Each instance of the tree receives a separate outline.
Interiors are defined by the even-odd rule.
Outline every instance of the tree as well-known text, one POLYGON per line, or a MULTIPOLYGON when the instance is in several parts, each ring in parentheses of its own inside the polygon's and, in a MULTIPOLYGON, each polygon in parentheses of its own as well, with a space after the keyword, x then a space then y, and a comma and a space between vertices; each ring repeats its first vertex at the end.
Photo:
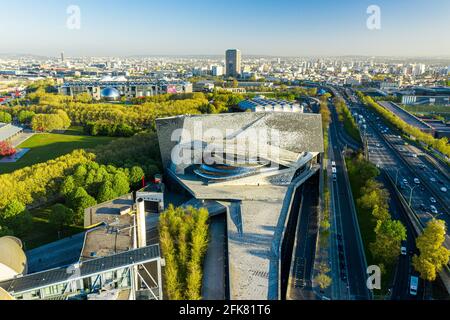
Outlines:
POLYGON ((12 117, 10 113, 2 111, 0 111, 0 122, 7 123, 11 123, 12 121, 12 117))
POLYGON ((75 101, 82 103, 92 103, 93 99, 91 95, 92 94, 86 93, 80 93, 75 96, 75 101))
POLYGON ((446 226, 445 221, 433 219, 434 220, 429 221, 423 232, 416 240, 416 245, 420 252, 419 256, 415 255, 413 258, 413 265, 416 271, 420 273, 421 278, 428 281, 433 281, 436 279, 437 275, 449 261, 450 251, 443 246, 446 235, 446 226))
POLYGON ((145 175, 145 173, 144 171, 141 167, 137 166, 133 166, 130 171, 129 178, 131 184, 135 186, 141 183, 142 179, 145 175))
POLYGON ((70 205, 73 209, 75 214, 75 222, 78 224, 82 224, 82 222, 84 218, 84 213, 85 209, 86 209, 93 206, 97 204, 96 200, 88 194, 84 188, 80 187, 78 187, 73 193, 70 198, 69 201, 70 205))
POLYGON ((61 204, 56 204, 51 208, 51 212, 49 218, 49 222, 54 226, 57 231, 62 231, 64 227, 70 225, 70 223, 72 223, 74 218, 74 214, 73 210, 61 204))
POLYGON ((0 238, 6 236, 12 236, 13 234, 14 233, 5 226, 2 226, 0 223, 0 238))
POLYGON ((317 275, 314 280, 318 284, 322 291, 323 290, 327 288, 331 285, 332 281, 332 279, 327 275, 323 273, 321 273, 317 275))
POLYGON ((129 193, 130 189, 130 185, 127 177, 123 172, 119 172, 114 175, 112 183, 112 187, 115 193, 119 196, 125 195, 125 194, 129 193))
POLYGON ((373 256, 379 259, 384 263, 388 265, 394 263, 396 259, 400 253, 401 242, 405 240, 407 236, 406 229, 400 221, 396 221, 388 219, 384 221, 378 220, 377 222, 377 226, 375 229, 376 239, 374 243, 371 243, 370 248, 373 256))
POLYGON ((16 149, 12 147, 11 143, 6 141, 1 141, 0 144, 0 157, 6 157, 14 155, 16 153, 16 149))
POLYGON ((17 235, 24 235, 30 228, 32 224, 32 217, 28 210, 27 210, 25 205, 17 200, 11 200, 8 204, 4 209, 0 217, 3 223, 7 228, 11 230, 17 235))
POLYGON ((112 187, 112 183, 110 181, 107 181, 103 182, 99 190, 97 199, 98 203, 102 203, 108 201, 117 197, 118 196, 116 192, 114 191, 112 187))
POLYGON ((63 184, 62 184, 60 193, 64 196, 66 197, 70 195, 75 189, 76 185, 73 176, 69 176, 65 178, 63 184))
POLYGON ((61 119, 62 125, 62 127, 56 129, 66 129, 70 127, 71 125, 71 121, 69 117, 65 111, 61 110, 57 110, 56 112, 56 116, 57 116, 61 119))
POLYGON ((19 122, 23 124, 31 124, 33 118, 35 114, 33 111, 23 110, 19 112, 17 117, 19 122))
POLYGON ((31 126, 34 131, 45 132, 50 132, 56 130, 61 130, 66 129, 71 126, 71 121, 66 112, 62 110, 56 110, 54 114, 37 114, 33 117, 31 122, 31 126))

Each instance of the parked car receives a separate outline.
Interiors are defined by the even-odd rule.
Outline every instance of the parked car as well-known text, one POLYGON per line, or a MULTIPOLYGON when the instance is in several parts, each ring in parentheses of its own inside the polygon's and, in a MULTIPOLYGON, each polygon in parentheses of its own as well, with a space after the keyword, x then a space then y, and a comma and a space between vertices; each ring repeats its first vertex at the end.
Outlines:
POLYGON ((435 198, 433 197, 431 197, 430 200, 431 203, 436 203, 437 202, 435 198))
POLYGON ((432 205, 431 204, 430 209, 433 214, 438 214, 437 208, 435 206, 432 205))
POLYGON ((440 190, 445 193, 447 192, 447 188, 446 187, 442 187, 440 190))

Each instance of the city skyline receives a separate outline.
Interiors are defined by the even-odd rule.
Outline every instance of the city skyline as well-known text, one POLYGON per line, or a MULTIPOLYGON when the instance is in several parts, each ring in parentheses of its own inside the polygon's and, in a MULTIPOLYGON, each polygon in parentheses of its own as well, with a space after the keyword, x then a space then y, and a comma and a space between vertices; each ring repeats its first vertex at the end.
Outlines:
POLYGON ((386 1, 348 1, 342 4, 324 0, 317 4, 287 0, 280 3, 271 1, 229 1, 225 4, 208 3, 202 0, 189 2, 178 0, 172 1, 169 8, 162 1, 142 2, 133 0, 124 4, 117 1, 76 2, 47 0, 37 8, 28 0, 4 3, 3 8, 9 13, 0 23, 2 29, 13 30, 4 36, 4 46, 0 46, 0 52, 6 54, 33 54, 47 56, 57 56, 63 50, 67 56, 106 56, 221 55, 228 48, 238 48, 247 55, 292 56, 368 56, 445 57, 450 56, 450 43, 442 40, 442 31, 447 30, 446 17, 450 4, 437 1, 428 2, 418 1, 397 1, 393 3, 386 1), (368 17, 367 8, 373 4, 380 7, 380 30, 369 30, 366 25, 368 17), (80 29, 71 30, 66 26, 71 14, 66 12, 70 5, 77 5, 80 10, 80 29))

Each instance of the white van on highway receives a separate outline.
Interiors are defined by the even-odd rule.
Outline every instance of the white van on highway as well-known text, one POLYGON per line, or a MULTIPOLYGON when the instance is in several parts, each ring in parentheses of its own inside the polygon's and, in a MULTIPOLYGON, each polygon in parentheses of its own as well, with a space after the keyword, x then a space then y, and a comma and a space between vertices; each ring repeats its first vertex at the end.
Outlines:
POLYGON ((415 276, 411 276, 410 281, 410 294, 414 296, 416 296, 418 291, 419 278, 415 276))

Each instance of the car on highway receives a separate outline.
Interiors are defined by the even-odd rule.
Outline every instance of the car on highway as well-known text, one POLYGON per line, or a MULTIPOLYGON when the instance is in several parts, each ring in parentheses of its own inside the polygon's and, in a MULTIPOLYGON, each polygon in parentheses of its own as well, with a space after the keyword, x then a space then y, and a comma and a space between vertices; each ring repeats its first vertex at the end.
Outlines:
POLYGON ((332 175, 333 179, 333 181, 337 181, 337 177, 336 173, 333 173, 333 177, 332 175))
POLYGON ((332 161, 331 165, 332 163, 332 167, 336 167, 336 162, 334 161, 332 161))
POLYGON ((407 246, 406 241, 402 241, 401 248, 401 255, 406 256, 407 254, 407 246))
POLYGON ((420 184, 420 180, 417 178, 415 178, 414 181, 415 184, 420 184))
POLYGON ((419 278, 416 276, 411 276, 410 279, 410 295, 416 296, 418 292, 419 278))
POLYGON ((430 202, 432 203, 436 203, 437 202, 435 198, 434 197, 430 197, 430 202))
POLYGON ((446 193, 447 192, 447 188, 446 187, 442 187, 440 190, 442 191, 440 192, 446 193))
POLYGON ((432 206, 431 204, 430 209, 433 214, 438 214, 437 208, 433 205, 432 206))
POLYGON ((405 178, 404 177, 403 182, 406 186, 408 184, 408 180, 405 178))

